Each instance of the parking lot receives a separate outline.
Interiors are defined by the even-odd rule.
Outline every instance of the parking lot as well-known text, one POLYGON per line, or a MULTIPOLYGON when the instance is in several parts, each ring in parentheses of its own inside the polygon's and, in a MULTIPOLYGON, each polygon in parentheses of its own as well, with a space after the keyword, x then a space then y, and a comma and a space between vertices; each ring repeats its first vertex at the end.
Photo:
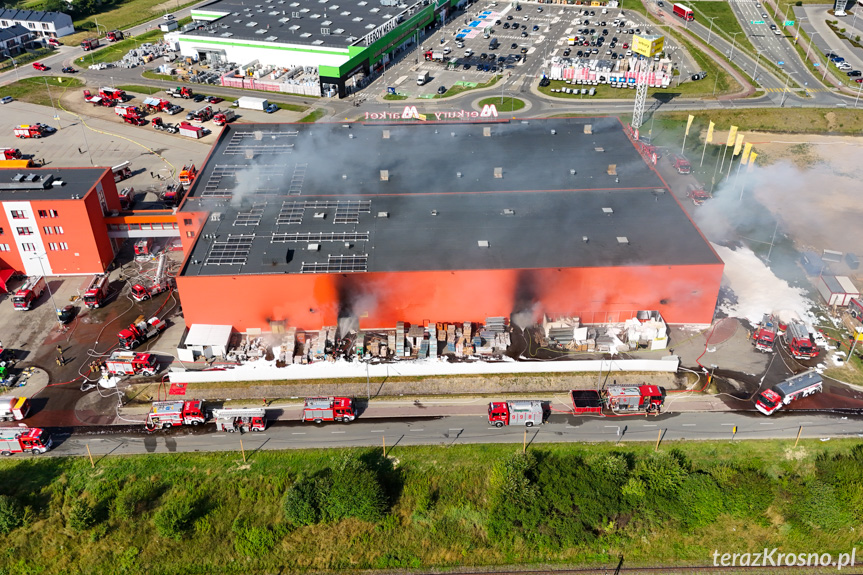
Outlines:
MULTIPOLYGON (((552 5, 491 3, 485 7, 459 16, 423 40, 415 58, 406 58, 385 73, 390 77, 384 85, 398 94, 420 98, 432 98, 460 84, 470 86, 490 81, 497 74, 503 74, 502 91, 521 91, 549 71, 553 57, 615 62, 632 56, 631 48, 632 38, 637 34, 662 34, 661 30, 651 26, 637 13, 616 8, 552 5), (428 81, 417 86, 418 77, 428 72, 428 81)), ((673 66, 691 70, 696 68, 688 56, 666 35, 664 55, 671 60, 673 66)))

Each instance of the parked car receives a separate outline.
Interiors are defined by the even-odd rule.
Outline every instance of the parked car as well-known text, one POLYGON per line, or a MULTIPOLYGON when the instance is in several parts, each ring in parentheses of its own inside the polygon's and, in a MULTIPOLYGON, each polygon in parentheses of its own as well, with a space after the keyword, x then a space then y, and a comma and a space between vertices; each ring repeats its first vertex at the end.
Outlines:
POLYGON ((441 95, 445 94, 447 90, 445 86, 441 86, 437 89, 437 93, 440 95, 441 95))
POLYGON ((223 98, 218 97, 214 96, 208 96, 206 99, 208 103, 217 104, 223 101, 223 98))
POLYGON ((202 94, 195 94, 192 99, 193 99, 194 102, 202 102, 207 97, 202 94))
POLYGON ((540 80, 539 85, 541 87, 545 87, 550 85, 550 80, 546 77, 544 77, 540 80))
POLYGON ((1 99, 0 98, 0 103, 5 104, 11 103, 14 99, 10 96, 6 96, 1 99))
POLYGON ((270 103, 266 108, 264 111, 269 114, 276 112, 279 109, 277 105, 273 103, 270 103))

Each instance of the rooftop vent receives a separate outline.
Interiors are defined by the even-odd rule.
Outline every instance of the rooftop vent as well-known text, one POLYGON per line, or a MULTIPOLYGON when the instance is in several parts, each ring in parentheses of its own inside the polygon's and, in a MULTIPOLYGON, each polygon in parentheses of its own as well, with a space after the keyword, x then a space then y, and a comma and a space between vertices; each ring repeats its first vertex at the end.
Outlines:
POLYGON ((610 207, 603 207, 602 210, 603 213, 607 215, 609 215, 613 214, 613 209, 610 207))
POLYGON ((491 131, 490 127, 484 127, 483 130, 483 136, 486 137, 490 137, 491 135, 491 131))
POLYGON ((557 130, 553 129, 550 131, 551 135, 556 135, 556 131, 557 130))
POLYGON ((589 240, 588 236, 584 236, 583 235, 582 240, 585 244, 589 243, 589 240))
POLYGON ((310 251, 319 251, 320 249, 320 244, 316 243, 312 243, 307 245, 307 250, 310 251))
POLYGON ((313 217, 317 219, 325 219, 326 215, 326 213, 324 212, 315 212, 313 217))
POLYGON ((616 176, 617 174, 616 168, 616 164, 609 164, 607 171, 607 174, 610 175, 616 176))
POLYGON ((390 137, 390 131, 388 130, 383 130, 383 139, 389 139, 390 137))
POLYGON ((254 153, 255 155, 254 149, 247 149, 244 151, 244 155, 246 159, 250 160, 254 159, 254 153))
POLYGON ((210 221, 214 222, 218 222, 221 221, 222 217, 222 213, 220 212, 213 212, 210 217, 210 221))
POLYGON ((629 241, 627 237, 623 236, 618 236, 617 239, 618 243, 621 244, 629 244, 629 241))
POLYGON ((389 213, 384 211, 380 211, 382 212, 378 212, 377 217, 380 218, 387 218, 389 217, 389 213))
POLYGON ((596 147, 593 149, 597 152, 604 152, 604 148, 602 147, 596 147))
POLYGON ((388 170, 380 170, 380 180, 383 181, 388 181, 389 179, 389 174, 388 170))
POLYGON ((483 248, 488 248, 489 246, 489 242, 486 240, 479 240, 478 243, 478 247, 483 248))
POLYGON ((504 215, 514 215, 515 213, 516 212, 512 209, 504 209, 503 212, 504 215))
POLYGON ((501 179, 503 176, 503 171, 502 167, 498 167, 494 168, 494 177, 497 179, 501 179))
POLYGON ((590 124, 585 124, 584 127, 584 133, 587 134, 592 134, 592 125, 590 124))
POLYGON ((258 130, 257 129, 254 133, 254 136, 255 140, 260 141, 262 140, 263 136, 263 135, 262 131, 258 130))
POLYGON ((247 23, 246 22, 246 27, 253 27, 257 26, 257 22, 251 21, 247 23))
POLYGON ((438 210, 431 210, 431 215, 433 216, 437 216, 438 214, 438 210))
POLYGON ((299 36, 301 36, 301 38, 306 38, 311 37, 311 33, 305 32, 307 33, 303 33, 299 36))

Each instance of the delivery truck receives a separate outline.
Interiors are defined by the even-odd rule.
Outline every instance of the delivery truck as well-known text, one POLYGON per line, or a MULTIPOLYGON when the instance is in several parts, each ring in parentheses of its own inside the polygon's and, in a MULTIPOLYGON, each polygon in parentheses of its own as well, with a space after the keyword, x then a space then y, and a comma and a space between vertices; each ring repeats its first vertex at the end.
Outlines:
POLYGON ((268 99, 245 96, 243 96, 237 99, 237 105, 239 108, 246 109, 263 111, 269 106, 268 99))

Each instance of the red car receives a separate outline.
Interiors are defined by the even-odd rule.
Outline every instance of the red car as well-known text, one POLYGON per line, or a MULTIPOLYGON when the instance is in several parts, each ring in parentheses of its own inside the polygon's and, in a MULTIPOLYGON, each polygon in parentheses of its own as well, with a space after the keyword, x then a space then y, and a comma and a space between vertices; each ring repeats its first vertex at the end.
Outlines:
POLYGON ((34 62, 33 64, 33 68, 39 71, 45 71, 49 70, 49 67, 45 66, 45 65, 38 62, 34 62))
POLYGON ((223 101, 223 99, 219 97, 212 96, 208 96, 206 99, 208 103, 217 104, 223 101))

